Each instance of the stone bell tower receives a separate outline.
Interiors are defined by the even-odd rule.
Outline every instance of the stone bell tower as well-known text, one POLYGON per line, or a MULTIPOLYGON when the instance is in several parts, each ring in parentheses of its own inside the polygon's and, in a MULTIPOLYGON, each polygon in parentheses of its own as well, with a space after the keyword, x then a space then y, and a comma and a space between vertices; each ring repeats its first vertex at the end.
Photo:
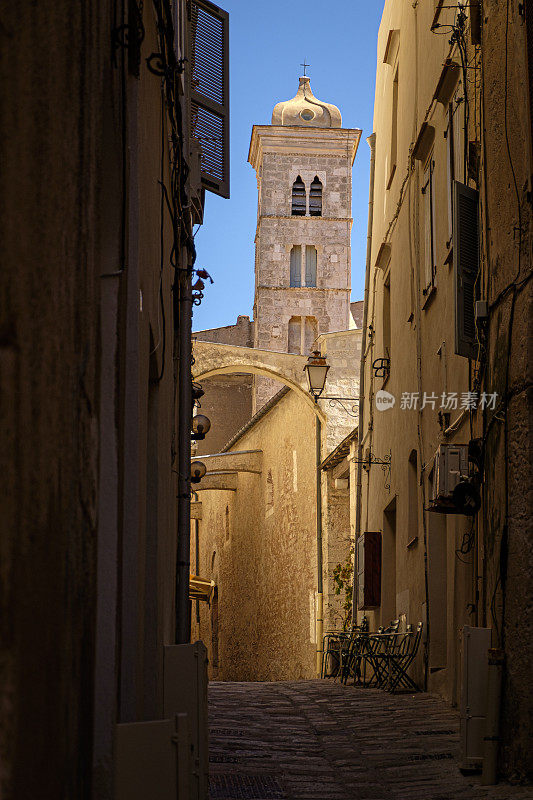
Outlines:
MULTIPOLYGON (((361 134, 361 130, 342 128, 341 114, 337 106, 317 100, 311 91, 309 76, 300 77, 297 96, 274 107, 271 125, 253 125, 248 161, 256 169, 258 188, 258 212, 255 249, 254 348, 308 355, 314 340, 319 334, 348 329, 350 315, 351 267, 350 249, 351 215, 351 171, 361 134)), ((256 381, 255 409, 259 409, 280 387, 268 379, 260 379, 256 381)))

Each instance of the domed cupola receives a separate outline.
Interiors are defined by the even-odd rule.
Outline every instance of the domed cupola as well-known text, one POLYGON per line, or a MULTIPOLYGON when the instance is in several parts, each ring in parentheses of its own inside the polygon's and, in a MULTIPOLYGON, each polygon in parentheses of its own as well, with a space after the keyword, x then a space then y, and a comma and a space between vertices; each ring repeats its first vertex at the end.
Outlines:
POLYGON ((323 102, 314 97, 310 85, 310 79, 307 75, 299 78, 299 86, 296 96, 290 100, 277 103, 273 111, 271 125, 276 126, 292 126, 330 128, 342 128, 342 122, 341 113, 335 105, 323 102))

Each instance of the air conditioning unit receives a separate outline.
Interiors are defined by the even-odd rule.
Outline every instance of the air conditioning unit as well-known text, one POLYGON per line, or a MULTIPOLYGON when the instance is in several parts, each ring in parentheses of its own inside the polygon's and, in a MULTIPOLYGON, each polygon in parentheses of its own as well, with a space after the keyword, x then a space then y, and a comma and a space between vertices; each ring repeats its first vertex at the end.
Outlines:
POLYGON ((434 462, 430 498, 430 510, 442 513, 457 513, 458 509, 452 500, 454 488, 462 481, 468 478, 469 472, 468 444, 440 444, 434 462))

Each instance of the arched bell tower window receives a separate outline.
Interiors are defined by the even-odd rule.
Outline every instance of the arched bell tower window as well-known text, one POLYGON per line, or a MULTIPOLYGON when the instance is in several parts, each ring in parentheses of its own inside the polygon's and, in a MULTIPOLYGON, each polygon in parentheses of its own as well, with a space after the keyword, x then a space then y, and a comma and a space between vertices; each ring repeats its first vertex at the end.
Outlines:
POLYGON ((309 208, 309 214, 312 216, 322 216, 322 183, 316 175, 310 187, 309 208))
POLYGON ((294 182, 292 188, 292 215, 305 216, 306 212, 306 194, 305 185, 300 176, 298 176, 294 182))

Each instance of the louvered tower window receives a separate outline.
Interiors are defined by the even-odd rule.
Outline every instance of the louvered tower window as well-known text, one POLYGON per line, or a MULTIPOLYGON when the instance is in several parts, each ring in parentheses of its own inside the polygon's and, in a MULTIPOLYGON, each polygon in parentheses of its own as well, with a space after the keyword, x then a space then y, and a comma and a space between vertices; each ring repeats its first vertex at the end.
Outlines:
POLYGON ((200 166, 202 187, 227 198, 229 194, 229 70, 228 57, 229 29, 228 14, 207 0, 190 0, 188 8, 189 62, 190 88, 190 118, 192 135, 199 144, 201 152, 200 166))
POLYGON ((322 183, 316 175, 310 187, 309 212, 311 216, 322 216, 322 183))
POLYGON ((305 216, 306 212, 306 194, 305 185, 300 176, 298 176, 292 186, 292 215, 305 216))

